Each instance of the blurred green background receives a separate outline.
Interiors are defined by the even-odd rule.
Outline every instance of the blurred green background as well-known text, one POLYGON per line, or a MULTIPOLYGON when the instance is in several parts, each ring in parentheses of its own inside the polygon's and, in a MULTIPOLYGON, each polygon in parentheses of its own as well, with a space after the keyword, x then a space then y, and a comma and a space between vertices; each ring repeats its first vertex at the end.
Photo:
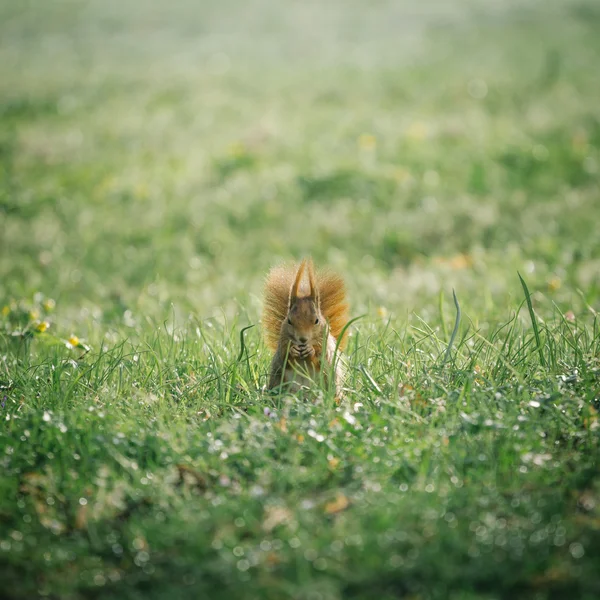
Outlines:
POLYGON ((272 3, 256 0, 244 3, 148 2, 1 2, 0 211, 1 224, 0 295, 6 301, 41 291, 57 300, 59 317, 76 321, 83 307, 103 323, 115 323, 126 309, 158 317, 172 309, 207 316, 236 313, 242 304, 256 321, 263 273, 275 262, 312 253, 317 263, 331 265, 345 274, 357 312, 382 304, 395 313, 423 312, 436 293, 454 286, 467 304, 482 311, 520 291, 515 270, 523 270, 537 286, 551 286, 554 298, 570 306, 576 286, 584 289, 589 302, 597 297, 600 250, 598 187, 600 130, 597 26, 599 15, 596 3, 566 2, 388 2, 272 3), (569 282, 568 291, 554 289, 569 282))
POLYGON ((600 231, 600 6, 596 0, 295 1, 0 0, 0 495, 0 582, 9 598, 229 598, 314 600, 428 598, 461 600, 597 598, 600 549, 599 388, 600 231), (240 329, 259 322, 263 276, 274 263, 308 255, 345 276, 353 316, 364 315, 351 331, 347 399, 340 405, 316 392, 313 402, 262 394, 270 357, 256 328, 247 330, 240 350, 240 329), (454 321, 453 288, 464 313, 452 350, 446 352, 454 321))

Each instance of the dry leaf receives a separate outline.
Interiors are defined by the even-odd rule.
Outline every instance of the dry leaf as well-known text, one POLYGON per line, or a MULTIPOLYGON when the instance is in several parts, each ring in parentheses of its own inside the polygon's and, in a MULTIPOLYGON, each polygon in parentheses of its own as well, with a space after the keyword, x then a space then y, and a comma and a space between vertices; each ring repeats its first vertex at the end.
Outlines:
POLYGON ((585 428, 591 431, 594 431, 599 428, 598 412, 596 411, 594 407, 590 406, 588 408, 588 416, 584 417, 583 422, 585 428))
POLYGON ((202 490, 206 490, 208 486, 206 480, 202 474, 198 471, 187 465, 183 464, 176 465, 179 474, 180 482, 179 482, 191 487, 196 486, 202 490))
POLYGON ((270 552, 266 557, 266 562, 270 567, 274 567, 278 565, 281 561, 280 557, 274 552, 270 552))
POLYGON ((80 505, 78 506, 75 518, 75 528, 79 530, 85 529, 87 527, 88 517, 88 504, 84 505, 80 505))
POLYGON ((335 499, 327 503, 324 508, 326 514, 335 514, 344 510, 349 507, 350 503, 347 497, 343 493, 338 493, 335 499))
POLYGON ((291 512, 286 507, 278 506, 267 506, 265 509, 265 518, 262 525, 263 529, 267 532, 271 531, 276 527, 287 523, 291 520, 292 516, 291 512))

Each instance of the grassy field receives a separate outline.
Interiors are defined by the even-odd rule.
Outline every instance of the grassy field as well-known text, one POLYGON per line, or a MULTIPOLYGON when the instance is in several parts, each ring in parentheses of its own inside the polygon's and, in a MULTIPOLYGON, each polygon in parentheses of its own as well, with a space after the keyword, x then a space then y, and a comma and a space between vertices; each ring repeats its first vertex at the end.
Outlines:
POLYGON ((600 171, 600 9, 594 0, 398 2, 268 2, 24 1, 0 0, 0 584, 5 598, 390 600, 395 598, 464 600, 594 598, 600 597, 600 171), (262 279, 273 263, 308 255, 345 275, 354 317, 348 353, 349 374, 343 403, 316 389, 308 399, 264 394, 270 357, 260 335, 262 279), (463 314, 452 341, 456 317, 453 288, 463 314))

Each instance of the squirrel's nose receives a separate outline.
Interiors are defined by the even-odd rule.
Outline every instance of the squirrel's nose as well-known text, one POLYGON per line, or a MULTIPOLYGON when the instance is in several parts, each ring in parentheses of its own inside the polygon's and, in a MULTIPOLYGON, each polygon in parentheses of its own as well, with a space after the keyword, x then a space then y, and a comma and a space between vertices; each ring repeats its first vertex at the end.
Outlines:
POLYGON ((300 336, 298 339, 301 344, 304 344, 308 342, 308 337, 300 336))

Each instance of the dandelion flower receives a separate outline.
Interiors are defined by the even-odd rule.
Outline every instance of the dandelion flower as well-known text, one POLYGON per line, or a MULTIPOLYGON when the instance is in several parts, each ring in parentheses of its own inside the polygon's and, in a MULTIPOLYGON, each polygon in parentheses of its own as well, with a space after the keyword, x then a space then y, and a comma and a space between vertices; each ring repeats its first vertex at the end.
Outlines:
POLYGON ((235 142, 230 145, 228 149, 229 155, 235 158, 241 157, 246 154, 246 150, 245 145, 241 142, 235 142))
POLYGON ((375 136, 371 134, 363 133, 358 138, 358 144, 361 149, 370 151, 376 149, 377 141, 375 136))
POLYGON ((548 287, 549 291, 553 292, 558 290, 562 286, 562 282, 560 278, 555 276, 550 279, 548 283, 548 287))
POLYGON ((56 304, 55 300, 51 298, 49 298, 44 301, 43 306, 43 307, 46 311, 50 311, 54 309, 56 304))
POLYGON ((383 306, 379 306, 377 309, 377 313, 380 318, 385 319, 387 318, 389 314, 387 308, 383 306))
POLYGON ((426 124, 422 122, 417 121, 410 125, 406 131, 406 136, 411 139, 415 141, 421 141, 428 137, 429 132, 426 124))
POLYGON ((36 330, 41 333, 44 333, 50 326, 49 322, 47 321, 42 321, 36 326, 36 330))

